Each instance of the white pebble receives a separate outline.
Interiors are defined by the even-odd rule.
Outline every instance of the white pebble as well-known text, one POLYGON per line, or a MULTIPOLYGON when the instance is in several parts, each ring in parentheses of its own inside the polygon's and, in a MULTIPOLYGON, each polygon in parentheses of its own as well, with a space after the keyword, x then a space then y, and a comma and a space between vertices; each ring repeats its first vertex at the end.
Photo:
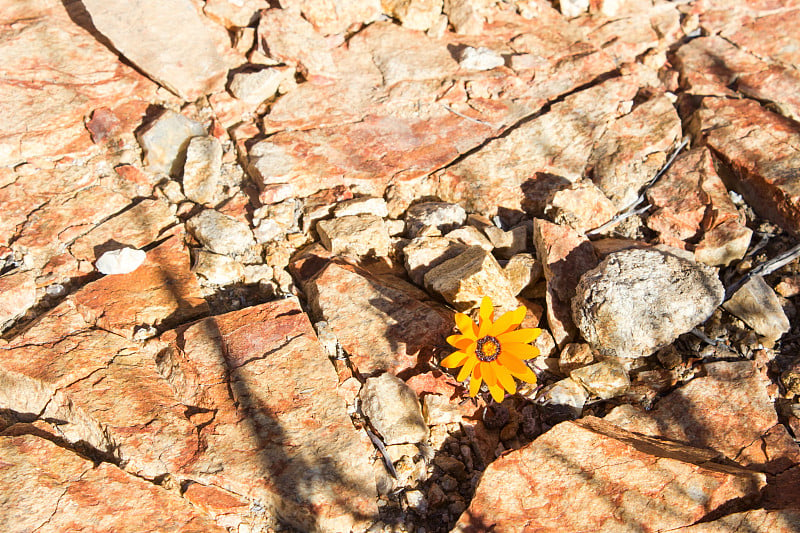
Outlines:
POLYGON ((146 255, 145 251, 128 248, 122 248, 122 249, 105 252, 97 261, 95 265, 98 271, 106 275, 115 274, 126 274, 134 271, 144 262, 146 255))

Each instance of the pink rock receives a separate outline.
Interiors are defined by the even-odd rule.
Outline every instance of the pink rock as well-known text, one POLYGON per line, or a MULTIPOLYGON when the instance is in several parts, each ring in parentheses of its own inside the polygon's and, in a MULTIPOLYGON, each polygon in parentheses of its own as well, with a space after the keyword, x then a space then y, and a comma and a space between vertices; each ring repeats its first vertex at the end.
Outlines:
POLYGON ((71 197, 61 198, 61 202, 49 202, 42 208, 31 212, 25 223, 18 231, 18 237, 14 243, 14 248, 22 252, 34 266, 40 267, 62 250, 65 245, 91 230, 99 223, 128 205, 129 199, 121 194, 111 191, 102 186, 97 185, 83 189, 71 197))
POLYGON ((614 411, 605 418, 628 430, 644 434, 664 437, 716 450, 745 467, 775 475, 800 462, 800 448, 792 441, 783 425, 779 423, 772 400, 767 389, 771 382, 750 361, 709 363, 703 366, 705 375, 696 378, 660 400, 653 409, 646 413, 633 409, 614 411))
POLYGON ((35 276, 31 271, 26 272, 19 272, 0 277, 0 330, 3 330, 35 304, 36 300, 36 291, 35 276))
POLYGON ((593 181, 620 210, 636 200, 641 188, 651 180, 665 163, 668 152, 681 135, 681 121, 673 105, 666 96, 659 96, 637 106, 634 110, 619 119, 605 131, 593 149, 591 163, 594 167, 593 181))
POLYGON ((539 259, 543 265, 547 288, 546 300, 548 327, 559 347, 562 347, 573 340, 578 333, 571 317, 570 303, 581 275, 597 265, 597 257, 589 240, 568 226, 554 224, 542 219, 534 219, 534 242, 539 259))
POLYGON ((600 419, 587 417, 579 421, 561 423, 528 445, 503 456, 488 466, 476 489, 475 496, 453 531, 461 533, 484 531, 493 528, 499 531, 537 531, 546 532, 620 530, 663 531, 693 524, 708 514, 738 499, 754 500, 765 483, 763 474, 714 462, 714 453, 702 449, 665 442, 632 433, 600 419))
POLYGON ((147 260, 132 273, 104 277, 83 287, 73 295, 78 308, 87 321, 107 330, 129 338, 133 337, 135 328, 145 325, 152 326, 177 324, 209 311, 202 294, 199 283, 189 267, 189 253, 178 234, 147 253, 147 260))
POLYGON ((368 23, 377 19, 381 14, 381 2, 377 0, 353 0, 334 7, 326 0, 280 0, 281 7, 286 10, 297 10, 301 12, 306 20, 310 21, 318 31, 326 35, 344 32, 351 25, 357 23, 368 23))
POLYGON ((359 373, 366 376, 386 371, 402 374, 430 359, 436 347, 444 345, 444 340, 452 331, 453 323, 448 312, 430 300, 427 294, 409 283, 390 275, 374 275, 363 269, 339 260, 330 262, 304 284, 309 303, 318 317, 326 321, 359 373))
POLYGON ((329 76, 335 72, 335 66, 331 52, 332 47, 321 34, 316 31, 312 25, 298 13, 291 10, 269 9, 260 13, 257 35, 257 41, 258 47, 268 53, 271 58, 292 65, 297 65, 308 76, 329 76))
POLYGON ((205 26, 190 0, 138 0, 133 3, 113 0, 109 1, 85 0, 84 5, 90 15, 93 26, 112 43, 115 49, 157 82, 187 101, 191 101, 202 95, 222 90, 228 66, 219 51, 210 30, 205 26), (175 16, 181 20, 181 24, 175 25, 175 16))
POLYGON ((70 252, 78 259, 93 262, 101 256, 105 251, 117 249, 127 246, 139 249, 155 241, 162 231, 178 221, 171 212, 169 204, 163 200, 144 200, 132 208, 96 226, 87 233, 75 241, 70 247, 70 252))
POLYGON ((85 531, 90 532, 113 531, 121 533, 170 532, 190 533, 213 532, 224 533, 225 529, 218 526, 178 495, 146 480, 136 477, 107 462, 95 466, 90 460, 40 437, 25 434, 14 436, 0 436, 0 460, 4 466, 0 473, 4 486, 14 486, 15 490, 6 494, 0 514, 0 521, 10 527, 12 531, 30 531, 35 529, 42 532, 85 531))
POLYGON ((780 64, 791 65, 795 68, 800 64, 800 38, 795 30, 800 22, 800 10, 796 9, 788 9, 781 12, 766 13, 762 16, 745 21, 740 27, 723 31, 721 35, 739 47, 758 57, 765 58, 780 64), (771 35, 770 39, 760 38, 767 33, 771 35))
POLYGON ((761 531, 773 533, 792 533, 800 529, 800 512, 795 510, 787 509, 770 510, 762 509, 757 509, 736 513, 732 513, 716 520, 675 529, 674 533, 717 533, 723 531, 761 531))
MULTIPOLYGON (((336 372, 321 347, 306 316, 295 299, 286 299, 207 319, 165 334, 161 339, 169 344, 158 356, 159 369, 171 386, 178 401, 189 408, 205 446, 176 473, 212 488, 225 489, 250 500, 260 502, 270 514, 277 515, 301 530, 338 531, 358 530, 377 515, 375 480, 368 462, 372 447, 365 433, 356 431, 347 415, 344 401, 338 396, 336 372)), ((228 504, 229 511, 247 519, 250 509, 228 504)))
POLYGON ((800 145, 800 131, 794 122, 767 110, 754 101, 717 98, 705 98, 701 107, 694 115, 690 129, 699 133, 703 140, 733 171, 732 179, 734 188, 743 195, 748 203, 757 213, 790 231, 800 231, 800 187, 792 177, 794 170, 800 166, 800 153, 794 147, 800 145))
POLYGON ((4 51, 4 60, 0 69, 0 110, 5 118, 2 127, 3 146, 0 150, 0 166, 13 165, 42 156, 50 157, 81 152, 93 145, 83 119, 102 106, 114 111, 133 102, 141 103, 143 112, 157 87, 131 68, 121 64, 118 57, 82 27, 72 21, 64 4, 53 0, 38 0, 34 2, 7 7, 0 16, 3 30, 0 34, 0 44, 4 51))
POLYGON ((745 226, 722 181, 716 172, 710 152, 704 148, 685 152, 678 157, 665 175, 646 192, 648 200, 656 209, 647 219, 647 226, 659 233, 659 241, 670 246, 695 251, 696 260, 711 265, 724 265, 745 255, 753 232, 745 226))

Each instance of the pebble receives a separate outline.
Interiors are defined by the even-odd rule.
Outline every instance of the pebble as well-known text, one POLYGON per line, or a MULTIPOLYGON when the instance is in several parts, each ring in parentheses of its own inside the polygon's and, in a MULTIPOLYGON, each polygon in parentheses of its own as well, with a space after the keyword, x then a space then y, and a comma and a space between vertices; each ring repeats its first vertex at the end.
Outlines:
POLYGON ((137 137, 144 152, 144 162, 146 169, 150 172, 169 174, 175 176, 179 175, 183 168, 186 157, 186 151, 191 138, 206 135, 206 131, 202 124, 189 119, 181 114, 167 109, 162 115, 143 130, 137 137))
POLYGON ((761 276, 753 276, 750 280, 737 290, 729 300, 722 305, 724 309, 742 320, 755 330, 755 332, 770 341, 774 342, 790 329, 790 323, 775 292, 764 280, 761 276))
POLYGON ((624 368, 618 363, 614 361, 603 361, 570 371, 570 377, 581 385, 594 395, 605 400, 624 394, 630 388, 630 380, 628 375, 624 368))
POLYGON ((462 50, 460 57, 459 64, 463 69, 471 71, 482 71, 489 70, 504 65, 504 60, 502 56, 496 52, 485 47, 472 48, 468 46, 462 50))
POLYGON ((221 186, 220 182, 223 151, 221 144, 216 138, 209 136, 193 137, 189 142, 186 153, 186 159, 183 176, 183 191, 187 198, 199 204, 215 204, 223 199, 219 196, 221 186))
POLYGON ((419 443, 428 438, 429 432, 428 427, 425 423, 416 394, 405 382, 389 373, 385 373, 380 376, 367 379, 360 393, 360 397, 362 404, 362 410, 373 426, 383 438, 385 444, 419 443))
POLYGON ((127 274, 136 270, 144 261, 146 257, 146 253, 142 250, 138 250, 130 248, 123 248, 106 252, 96 261, 95 265, 98 271, 105 275, 122 274, 127 274))
POLYGON ((229 216, 212 209, 206 209, 188 221, 187 226, 200 243, 214 253, 235 256, 245 254, 255 243, 252 232, 247 224, 229 216))
POLYGON ((197 250, 195 257, 195 263, 192 269, 194 273, 204 279, 208 284, 215 285, 228 285, 242 280, 244 276, 243 265, 228 256, 216 254, 205 250, 197 250))
POLYGON ((463 224, 466 219, 466 212, 463 207, 456 204, 441 202, 422 202, 424 203, 415 204, 408 208, 405 218, 407 232, 410 237, 416 237, 424 227, 429 226, 438 229, 442 234, 455 229, 463 224))

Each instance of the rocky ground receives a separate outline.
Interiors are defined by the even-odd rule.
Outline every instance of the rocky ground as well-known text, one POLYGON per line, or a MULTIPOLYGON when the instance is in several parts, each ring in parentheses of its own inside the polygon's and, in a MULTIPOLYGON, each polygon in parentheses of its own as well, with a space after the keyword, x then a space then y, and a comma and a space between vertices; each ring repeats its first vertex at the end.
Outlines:
POLYGON ((800 73, 800 2, 703 0, 349 0, 1 0, 0 5, 0 334, 0 523, 4 532, 47 532, 477 531, 800 532, 800 330, 795 319, 800 287, 800 73), (529 362, 539 379, 498 404, 483 390, 475 399, 438 362, 453 350, 443 340, 454 331, 454 311, 471 312, 485 294, 503 311, 526 305, 525 327, 545 328, 536 343, 543 355, 529 362))

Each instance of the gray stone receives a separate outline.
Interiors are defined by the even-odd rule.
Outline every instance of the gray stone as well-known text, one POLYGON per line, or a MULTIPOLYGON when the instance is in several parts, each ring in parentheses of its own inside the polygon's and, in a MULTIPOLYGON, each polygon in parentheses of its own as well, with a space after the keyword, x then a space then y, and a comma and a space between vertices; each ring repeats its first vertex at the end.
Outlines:
POLYGON ((360 394, 362 405, 362 410, 372 425, 380 434, 386 444, 394 444, 417 443, 425 441, 429 433, 423 417, 417 397, 413 390, 400 379, 390 373, 385 373, 380 376, 367 379, 362 388, 360 394))
POLYGON ((214 253, 235 256, 246 254, 255 243, 252 233, 248 225, 234 218, 211 209, 207 209, 188 221, 187 225, 189 229, 202 245, 214 253))
POLYGON ((471 71, 480 71, 489 70, 504 65, 504 58, 498 53, 485 47, 481 47, 475 48, 471 47, 467 47, 462 50, 459 63, 463 69, 471 71))
POLYGON ((186 100, 194 100, 200 96, 216 92, 222 88, 228 68, 218 51, 209 29, 203 22, 190 0, 82 0, 95 28, 111 41, 115 49, 157 82, 186 100))
POLYGON ((517 301, 511 285, 502 268, 493 256, 478 246, 474 246, 467 249, 456 257, 448 260, 424 274, 424 284, 427 289, 441 296, 459 311, 465 311, 478 306, 483 296, 489 296, 497 307, 507 311, 517 307, 517 301))
POLYGON ((441 202, 426 202, 413 205, 407 209, 405 220, 408 233, 410 237, 417 236, 421 229, 427 226, 436 228, 443 233, 450 231, 462 225, 466 219, 466 212, 462 207, 456 204, 441 202))
POLYGON ((183 183, 183 189, 186 197, 196 203, 213 205, 222 201, 220 178, 223 152, 221 144, 216 138, 209 136, 191 138, 186 151, 186 161, 184 166, 183 183))
POLYGON ((282 82, 288 77, 294 75, 294 70, 290 68, 285 68, 274 67, 260 70, 253 72, 239 72, 234 74, 228 87, 229 90, 234 97, 248 104, 255 106, 274 96, 277 92, 282 82))
POLYGON ((469 246, 479 246, 487 251, 492 251, 494 247, 485 235, 475 227, 471 226, 465 226, 463 227, 457 228, 445 234, 446 238, 457 241, 469 246))
POLYGON ((578 383, 569 377, 541 389, 535 400, 544 405, 556 405, 568 407, 576 416, 580 415, 589 396, 588 392, 578 383))
POLYGON ((543 269, 542 265, 532 254, 526 253, 514 254, 505 266, 504 270, 515 295, 520 295, 528 289, 542 277, 543 273, 543 269))
POLYGON ((404 264, 410 278, 419 285, 424 285, 424 277, 427 272, 444 262, 458 255, 466 250, 467 246, 443 237, 418 237, 413 239, 403 248, 404 264))
POLYGON ((775 341, 790 329, 790 323, 775 292, 764 280, 761 276, 754 276, 733 294, 731 298, 723 304, 724 309, 742 320, 755 330, 755 332, 770 341, 775 341))
POLYGON ((125 247, 121 249, 109 251, 102 254, 95 264, 97 270, 103 274, 109 275, 118 274, 127 274, 136 270, 144 261, 146 257, 146 252, 139 250, 125 247))
POLYGON ((388 256, 391 249, 391 242, 388 231, 383 218, 372 215, 350 215, 318 222, 316 227, 323 245, 334 254, 340 254, 358 257, 370 255, 379 256, 388 256))
POLYGON ((488 226, 483 230, 495 248, 495 252, 500 258, 509 259, 513 256, 526 250, 528 246, 530 230, 528 225, 519 225, 507 231, 505 231, 495 226, 488 226))
POLYGON ((579 383, 591 393, 605 400, 624 394, 630 386, 630 380, 628 375, 624 368, 618 363, 614 361, 603 361, 570 371, 570 377, 574 380, 579 383))
POLYGON ((341 202, 334 207, 334 215, 337 217, 352 215, 368 214, 380 217, 388 217, 388 207, 386 202, 383 198, 373 197, 361 197, 341 202))
POLYGON ((583 337, 599 354, 623 358, 646 357, 706 320, 723 300, 724 289, 714 269, 681 256, 681 251, 664 248, 630 249, 610 254, 595 268, 585 273, 578 284, 572 303, 572 316, 583 337))
POLYGON ((144 153, 144 163, 147 170, 152 172, 169 174, 175 176, 179 175, 184 165, 187 148, 192 137, 207 135, 205 129, 201 124, 191 120, 182 115, 168 109, 156 120, 137 136, 144 153))
POLYGON ((228 285, 242 280, 244 275, 243 266, 226 255, 221 255, 203 250, 198 250, 195 256, 195 263, 192 269, 195 274, 206 280, 209 284, 216 285, 228 285))

